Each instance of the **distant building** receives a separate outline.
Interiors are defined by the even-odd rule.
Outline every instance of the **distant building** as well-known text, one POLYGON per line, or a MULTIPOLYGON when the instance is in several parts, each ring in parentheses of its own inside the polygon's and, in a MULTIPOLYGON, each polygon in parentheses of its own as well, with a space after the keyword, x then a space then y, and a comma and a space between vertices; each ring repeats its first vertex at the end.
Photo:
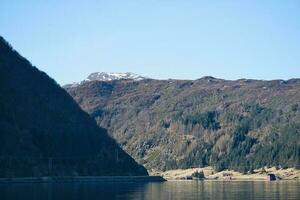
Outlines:
POLYGON ((233 174, 232 173, 224 172, 223 173, 223 179, 226 180, 232 180, 233 174))

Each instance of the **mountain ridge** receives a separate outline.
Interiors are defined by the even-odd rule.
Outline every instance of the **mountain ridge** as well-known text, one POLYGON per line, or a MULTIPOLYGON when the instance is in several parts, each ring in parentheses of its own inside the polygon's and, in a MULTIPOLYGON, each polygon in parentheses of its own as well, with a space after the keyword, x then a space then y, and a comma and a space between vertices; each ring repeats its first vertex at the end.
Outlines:
POLYGON ((282 84, 286 83, 289 81, 295 81, 300 80, 300 78, 279 79, 258 79, 246 78, 232 79, 228 79, 220 78, 212 76, 203 76, 199 78, 193 79, 181 79, 175 78, 159 79, 151 78, 134 73, 130 72, 94 72, 87 76, 88 77, 82 81, 78 82, 75 82, 68 84, 63 85, 64 88, 69 87, 76 87, 84 83, 92 81, 101 81, 105 82, 121 80, 129 80, 138 81, 150 79, 152 80, 169 81, 175 80, 176 81, 193 81, 200 80, 215 81, 219 80, 220 81, 239 81, 243 82, 260 81, 278 81, 282 84))

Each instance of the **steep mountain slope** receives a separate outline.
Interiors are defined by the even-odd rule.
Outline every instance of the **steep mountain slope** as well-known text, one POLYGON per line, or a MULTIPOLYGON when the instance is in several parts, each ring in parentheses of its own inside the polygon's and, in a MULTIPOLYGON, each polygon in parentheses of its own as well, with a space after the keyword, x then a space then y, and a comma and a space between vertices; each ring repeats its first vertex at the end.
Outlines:
POLYGON ((146 170, 140 166, 113 141, 107 134, 106 130, 97 126, 94 120, 81 110, 74 100, 58 85, 44 73, 31 65, 26 59, 22 57, 0 36, 0 177, 37 176, 45 176, 52 175, 56 176, 83 175, 143 175, 147 174, 146 170))
POLYGON ((85 110, 96 119, 98 125, 107 128, 112 135, 126 150, 130 154, 149 169, 159 170, 194 167, 212 165, 218 170, 229 168, 244 171, 268 165, 273 166, 289 167, 299 166, 300 144, 300 79, 267 81, 251 80, 244 80, 231 81, 216 79, 212 77, 206 77, 192 81, 178 80, 144 80, 137 82, 128 80, 112 81, 105 82, 97 81, 88 82, 73 88, 65 88, 69 93, 79 104, 85 110))

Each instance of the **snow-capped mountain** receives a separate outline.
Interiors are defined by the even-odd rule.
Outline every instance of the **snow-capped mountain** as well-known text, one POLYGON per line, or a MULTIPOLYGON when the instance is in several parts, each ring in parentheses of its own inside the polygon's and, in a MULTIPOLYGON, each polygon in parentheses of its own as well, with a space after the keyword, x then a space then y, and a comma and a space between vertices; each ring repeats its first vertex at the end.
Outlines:
POLYGON ((146 78, 140 75, 128 72, 126 73, 109 73, 101 72, 97 72, 89 75, 86 80, 91 81, 97 80, 102 81, 106 81, 119 80, 124 79, 129 80, 133 80, 138 81, 143 80, 146 78))
POLYGON ((112 73, 100 72, 97 72, 90 74, 86 79, 80 82, 76 82, 71 84, 66 85, 63 87, 77 87, 77 86, 82 84, 83 83, 91 81, 104 81, 123 80, 127 80, 140 81, 145 79, 149 79, 146 77, 144 77, 134 73, 129 72, 123 73, 112 73))

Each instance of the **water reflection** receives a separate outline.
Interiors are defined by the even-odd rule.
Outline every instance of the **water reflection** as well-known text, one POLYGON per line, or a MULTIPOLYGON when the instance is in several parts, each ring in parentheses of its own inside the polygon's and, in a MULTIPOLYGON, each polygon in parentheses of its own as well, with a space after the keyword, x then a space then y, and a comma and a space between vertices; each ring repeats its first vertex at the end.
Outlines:
POLYGON ((206 182, 188 181, 186 182, 170 182, 163 184, 149 184, 145 186, 145 190, 142 192, 146 194, 143 199, 211 199, 230 200, 239 199, 245 199, 243 200, 251 199, 290 199, 300 200, 300 182, 287 181, 275 182, 227 182, 206 182))
POLYGON ((99 200, 103 199, 144 199, 149 200, 170 199, 181 199, 230 200, 251 200, 269 199, 300 200, 300 182, 294 181, 262 182, 218 182, 208 181, 204 182, 190 181, 181 181, 179 182, 153 183, 140 184, 132 183, 105 183, 75 183, 37 184, 16 184, 10 185, 6 184, 0 185, 0 199, 3 200, 22 200, 26 199, 35 200, 64 200, 71 199, 73 200, 86 199, 90 200, 95 199, 99 200))

